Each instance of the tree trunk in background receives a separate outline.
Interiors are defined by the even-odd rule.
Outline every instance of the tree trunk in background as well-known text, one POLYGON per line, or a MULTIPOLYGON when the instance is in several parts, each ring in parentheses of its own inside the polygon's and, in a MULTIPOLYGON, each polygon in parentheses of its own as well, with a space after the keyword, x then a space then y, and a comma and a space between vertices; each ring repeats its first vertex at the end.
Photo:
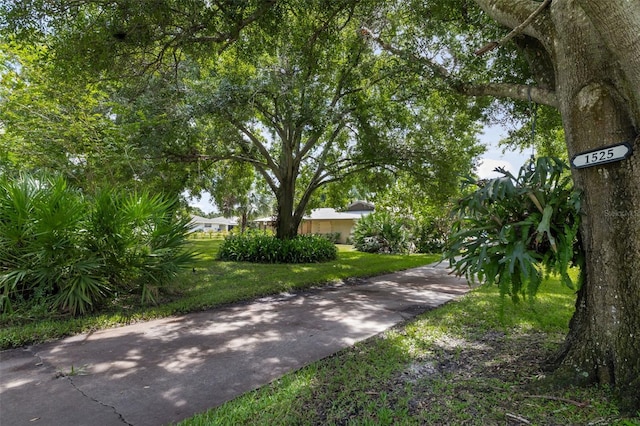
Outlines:
POLYGON ((298 229, 301 219, 295 215, 295 175, 291 174, 285 175, 281 182, 276 198, 277 200, 276 238, 280 239, 289 239, 293 238, 297 235, 298 229))

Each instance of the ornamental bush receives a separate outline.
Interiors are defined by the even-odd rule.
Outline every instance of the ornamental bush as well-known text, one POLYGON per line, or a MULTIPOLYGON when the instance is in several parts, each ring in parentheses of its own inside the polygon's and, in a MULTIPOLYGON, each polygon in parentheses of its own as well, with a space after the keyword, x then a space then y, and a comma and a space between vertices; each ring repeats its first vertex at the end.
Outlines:
POLYGON ((447 220, 443 218, 432 218, 432 219, 417 223, 414 226, 414 242, 416 247, 416 251, 420 253, 438 253, 443 251, 449 229, 449 224, 447 220))
POLYGON ((146 193, 132 194, 106 189, 93 199, 68 186, 62 177, 41 174, 37 176, 24 175, 16 179, 0 178, 0 312, 11 312, 15 303, 32 308, 38 306, 75 315, 85 313, 125 294, 139 294, 143 301, 152 301, 160 288, 169 284, 180 268, 191 263, 192 256, 185 248, 189 227, 189 219, 176 216, 177 201, 146 193))
POLYGON ((360 218, 354 230, 354 245, 357 250, 370 253, 409 253, 413 250, 413 246, 402 220, 393 216, 387 212, 376 212, 360 218))
POLYGON ((288 240, 281 240, 272 235, 260 231, 250 230, 240 234, 232 234, 226 237, 219 250, 218 259, 228 261, 242 261, 260 263, 314 263, 335 260, 337 256, 337 248, 333 243, 324 237, 313 235, 300 235, 288 240))

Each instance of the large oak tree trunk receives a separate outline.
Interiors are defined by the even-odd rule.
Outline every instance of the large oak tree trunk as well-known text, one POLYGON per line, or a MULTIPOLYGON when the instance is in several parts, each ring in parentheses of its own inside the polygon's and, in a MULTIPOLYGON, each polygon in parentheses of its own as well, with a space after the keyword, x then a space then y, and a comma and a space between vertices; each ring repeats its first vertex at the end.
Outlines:
POLYGON ((570 371, 581 381, 615 385, 626 395, 632 406, 640 407, 640 148, 633 105, 640 96, 640 87, 630 87, 615 57, 606 47, 601 33, 574 0, 555 0, 551 6, 551 15, 556 33, 553 56, 556 69, 556 91, 565 129, 569 157, 578 153, 626 141, 632 144, 636 154, 628 160, 572 171, 576 186, 582 193, 582 242, 586 257, 585 281, 578 293, 576 309, 562 354, 562 362, 565 371, 570 371))
MULTIPOLYGON (((637 406, 640 401, 640 156, 636 154, 627 160, 589 168, 573 170, 573 177, 577 188, 583 192, 583 220, 581 230, 583 248, 586 255, 585 282, 578 294, 575 313, 563 351, 563 364, 581 378, 590 381, 615 385, 627 391, 632 403, 637 406)), ((570 156, 593 149, 626 141, 632 143, 636 153, 640 152, 630 101, 626 80, 622 76, 619 64, 606 47, 602 35, 589 18, 574 1, 562 0, 553 2, 551 11, 557 38, 555 54, 557 94, 563 119, 570 156)))
MULTIPOLYGON (((524 34, 539 41, 544 48, 539 53, 541 58, 548 55, 553 65, 554 89, 556 102, 563 119, 569 156, 614 144, 630 142, 636 154, 623 161, 572 171, 575 185, 582 193, 582 213, 581 238, 585 256, 584 283, 578 292, 576 309, 565 344, 558 358, 562 371, 567 372, 578 382, 595 382, 615 386, 626 399, 631 409, 640 410, 640 84, 640 4, 637 0, 552 0, 549 8, 522 29, 524 34)), ((514 28, 532 14, 542 3, 528 0, 475 0, 491 17, 506 26, 514 28)))
POLYGON ((280 183, 280 187, 276 194, 277 204, 276 237, 279 239, 290 239, 295 237, 298 232, 298 228, 302 218, 297 212, 295 204, 295 190, 296 176, 292 173, 283 173, 284 177, 280 183))

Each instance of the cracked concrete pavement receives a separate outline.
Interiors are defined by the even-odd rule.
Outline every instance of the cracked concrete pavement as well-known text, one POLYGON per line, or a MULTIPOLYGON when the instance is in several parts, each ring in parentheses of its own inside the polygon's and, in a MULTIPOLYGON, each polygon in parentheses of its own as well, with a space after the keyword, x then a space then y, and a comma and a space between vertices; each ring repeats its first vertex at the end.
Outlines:
POLYGON ((448 275, 448 270, 441 265, 430 265, 361 281, 357 284, 342 284, 295 294, 283 294, 207 311, 145 322, 71 337, 53 342, 0 352, 0 425, 101 425, 163 425, 178 421, 218 405, 270 382, 290 371, 295 370, 381 332, 420 313, 449 301, 470 290, 465 280, 448 275))

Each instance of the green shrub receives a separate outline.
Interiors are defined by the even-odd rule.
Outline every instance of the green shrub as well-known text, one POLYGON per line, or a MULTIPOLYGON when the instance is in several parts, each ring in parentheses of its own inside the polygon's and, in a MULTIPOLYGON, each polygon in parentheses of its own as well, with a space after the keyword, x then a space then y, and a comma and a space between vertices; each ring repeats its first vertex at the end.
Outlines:
POLYGON ((337 259, 337 249, 334 243, 325 237, 310 235, 300 235, 293 239, 289 240, 283 240, 281 249, 282 255, 282 263, 312 263, 328 261, 337 259))
POLYGON ((354 235, 353 239, 355 248, 360 251, 371 253, 410 253, 413 249, 413 245, 409 238, 406 228, 401 220, 392 216, 386 212, 376 212, 360 218, 354 230, 354 235))
POLYGON ((417 252, 422 253, 437 253, 442 252, 446 241, 448 230, 445 220, 438 218, 416 224, 414 228, 414 235, 413 237, 417 252))
POLYGON ((105 280, 98 274, 102 263, 84 244, 84 222, 83 209, 86 204, 80 193, 68 187, 63 178, 43 175, 35 176, 25 175, 13 180, 3 177, 0 183, 0 309, 4 312, 12 312, 12 302, 28 302, 35 305, 51 304, 54 309, 84 312, 91 305, 100 303, 109 293, 105 280))
POLYGON ((337 256, 337 249, 333 243, 324 237, 309 235, 300 235, 290 240, 281 240, 264 232, 256 231, 249 231, 227 236, 221 246, 218 255, 218 259, 229 261, 242 261, 260 263, 314 263, 335 260, 337 256))
POLYGON ((330 232, 332 233, 318 234, 313 234, 323 238, 324 238, 328 240, 334 244, 338 244, 340 240, 340 236, 341 236, 340 232, 330 232))
POLYGON ((62 177, 42 175, 32 176, 25 175, 16 179, 0 178, 0 312, 11 312, 15 303, 28 307, 47 306, 54 310, 80 314, 95 309, 123 292, 140 292, 144 300, 152 300, 159 287, 168 283, 191 258, 184 248, 188 231, 188 219, 181 219, 174 215, 176 202, 146 194, 132 195, 106 190, 92 200, 70 187, 62 177))
POLYGON ((97 194, 93 201, 93 207, 90 215, 88 243, 89 248, 104 260, 102 275, 107 278, 114 293, 140 293, 143 302, 150 301, 154 302, 159 289, 169 283, 177 274, 179 269, 188 265, 193 257, 185 248, 189 231, 189 218, 175 216, 176 201, 157 195, 151 195, 146 192, 129 194, 111 189, 106 189, 97 194))
POLYGON ((557 273, 566 286, 575 287, 568 270, 574 266, 581 266, 584 258, 578 240, 580 196, 573 188, 567 165, 557 158, 539 158, 535 163, 530 162, 522 167, 517 177, 504 170, 499 170, 504 176, 487 181, 469 180, 468 184, 475 186, 476 190, 459 201, 456 212, 458 218, 454 226, 454 233, 450 236, 445 253, 455 272, 472 280, 476 277, 489 284, 498 284, 502 295, 510 295, 516 302, 520 296, 534 296, 546 272, 557 273))

